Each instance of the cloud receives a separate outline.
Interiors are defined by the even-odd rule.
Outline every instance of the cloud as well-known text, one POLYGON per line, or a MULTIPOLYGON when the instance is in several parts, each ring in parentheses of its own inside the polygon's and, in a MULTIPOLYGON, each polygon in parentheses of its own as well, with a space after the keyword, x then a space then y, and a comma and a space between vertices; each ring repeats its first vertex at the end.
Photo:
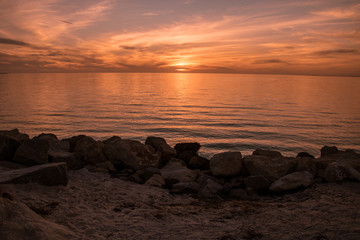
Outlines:
POLYGON ((319 51, 315 52, 315 54, 322 55, 335 55, 342 54, 340 55, 346 54, 344 55, 353 54, 359 54, 360 52, 358 49, 331 49, 333 50, 329 50, 319 51))
POLYGON ((30 46, 30 44, 25 42, 11 39, 5 38, 0 38, 0 44, 18 45, 19 46, 30 46))
POLYGON ((159 14, 158 13, 150 12, 145 12, 147 13, 143 13, 140 15, 147 16, 158 16, 159 14))
POLYGON ((273 63, 278 64, 289 64, 288 62, 278 59, 266 59, 262 60, 257 60, 253 63, 256 64, 275 64, 273 63))

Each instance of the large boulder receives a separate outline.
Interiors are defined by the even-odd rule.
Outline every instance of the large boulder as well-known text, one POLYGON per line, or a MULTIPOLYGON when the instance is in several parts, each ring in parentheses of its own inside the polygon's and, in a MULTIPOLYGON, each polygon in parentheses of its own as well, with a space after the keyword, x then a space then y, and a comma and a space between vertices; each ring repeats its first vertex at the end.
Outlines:
POLYGON ((260 155, 252 155, 244 157, 243 162, 244 167, 245 167, 251 176, 262 175, 268 179, 272 182, 278 179, 283 176, 295 171, 297 164, 296 158, 285 157, 281 157, 271 158, 266 156, 260 155))
POLYGON ((156 137, 150 136, 145 140, 145 144, 152 146, 155 150, 160 152, 161 154, 161 164, 164 164, 172 158, 176 156, 176 150, 169 145, 167 143, 165 139, 160 137, 156 137))
MULTIPOLYGON (((85 165, 90 164, 94 164, 107 161, 105 156, 103 152, 103 143, 99 142, 88 136, 77 136, 76 139, 77 140, 73 150, 74 154, 77 159, 82 161, 85 165)), ((71 141, 70 143, 70 150, 71 148, 71 141)))
POLYGON ((164 178, 165 182, 168 186, 171 186, 176 183, 181 182, 193 182, 197 178, 198 174, 196 171, 188 169, 183 161, 173 158, 161 169, 160 170, 161 174, 164 178))
POLYGON ((26 165, 30 166, 39 164, 43 164, 48 162, 48 155, 49 145, 47 141, 35 139, 29 139, 31 140, 26 140, 22 142, 22 144, 18 147, 14 156, 13 161, 26 165))
POLYGON ((328 182, 332 182, 341 181, 345 179, 350 179, 360 181, 360 175, 359 171, 358 171, 352 167, 346 164, 337 162, 331 162, 327 167, 323 174, 323 178, 328 182))
POLYGON ((0 197, 0 216, 1 221, 0 228, 0 240, 19 240, 28 239, 45 240, 52 239, 56 240, 79 239, 80 236, 78 236, 66 227, 46 220, 42 217, 38 215, 23 203, 19 202, 15 199, 12 199, 1 194, 0 197))
POLYGON ((310 172, 306 171, 302 171, 304 172, 295 172, 282 177, 274 182, 270 185, 269 190, 272 192, 282 192, 286 191, 299 189, 308 187, 313 184, 314 180, 313 176, 310 172))
POLYGON ((0 172, 0 184, 20 184, 24 183, 37 182, 44 185, 51 186, 58 185, 62 185, 66 186, 68 182, 68 176, 67 167, 66 163, 50 163, 46 164, 38 165, 26 168, 19 169, 0 172))
POLYGON ((117 140, 105 144, 104 148, 104 152, 107 159, 117 166, 130 168, 136 171, 142 169, 149 167, 159 167, 161 158, 161 154, 152 147, 150 145, 146 145, 134 140, 129 140, 117 139, 117 140))
POLYGON ((0 135, 0 161, 12 161, 12 160, 17 149, 20 145, 20 143, 16 140, 12 138, 5 136, 0 135))
POLYGON ((29 139, 29 136, 26 134, 22 133, 21 134, 17 128, 16 129, 10 130, 2 130, 0 131, 0 135, 9 137, 14 139, 21 143, 22 142, 29 139))
POLYGON ((339 150, 334 146, 332 147, 324 146, 321 150, 321 157, 315 160, 315 163, 320 171, 325 170, 330 163, 335 162, 336 162, 350 166, 354 168, 358 171, 360 171, 360 154, 357 153, 352 150, 347 150, 343 151, 339 150))
POLYGON ((209 170, 210 168, 210 161, 207 159, 203 157, 199 156, 193 156, 188 163, 188 167, 191 169, 209 170))
POLYGON ((242 156, 240 152, 222 152, 224 153, 215 154, 210 160, 210 169, 213 175, 218 176, 228 177, 232 177, 240 174, 242 165, 242 156))
POLYGON ((58 139, 56 135, 50 133, 44 134, 46 133, 43 133, 39 135, 33 138, 33 139, 37 139, 47 141, 49 144, 49 150, 54 151, 62 151, 69 152, 70 150, 70 143, 67 141, 62 141, 58 139))

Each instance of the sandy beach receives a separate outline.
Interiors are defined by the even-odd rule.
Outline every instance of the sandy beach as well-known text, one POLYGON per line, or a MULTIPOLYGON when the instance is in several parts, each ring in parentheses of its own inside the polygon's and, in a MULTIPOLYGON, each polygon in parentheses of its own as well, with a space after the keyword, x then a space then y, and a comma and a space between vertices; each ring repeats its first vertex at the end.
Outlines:
MULTIPOLYGON (((15 185, 11 184, 3 185, 3 190, 14 196, 14 201, 22 202, 47 221, 61 225, 71 232, 73 239, 315 239, 360 239, 360 184, 356 182, 328 183, 316 183, 310 188, 286 195, 259 196, 257 200, 250 201, 230 200, 215 202, 207 202, 196 199, 189 195, 169 195, 168 190, 150 186, 137 184, 112 177, 105 173, 92 173, 85 168, 75 171, 69 171, 69 181, 68 186, 45 186, 35 183, 15 185)), ((47 226, 36 230, 31 228, 31 217, 23 231, 34 234, 34 236, 42 236, 47 230, 47 226)), ((10 223, 2 216, 3 227, 10 223)), ((68 239, 60 234, 57 239, 68 239)), ((4 238, 3 239, 18 239, 20 238, 4 238)), ((51 232, 46 233, 51 236, 51 232)))

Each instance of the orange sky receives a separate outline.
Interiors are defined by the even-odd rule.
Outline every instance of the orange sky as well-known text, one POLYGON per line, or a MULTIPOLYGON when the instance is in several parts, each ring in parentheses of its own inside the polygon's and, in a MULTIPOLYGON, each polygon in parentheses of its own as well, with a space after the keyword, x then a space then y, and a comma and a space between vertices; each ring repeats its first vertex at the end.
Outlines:
POLYGON ((280 0, 221 0, 105 0, 101 1, 89 0, 79 1, 61 0, 20 0, 0 1, 0 72, 204 72, 333 75, 360 76, 360 1, 340 0, 286 1, 280 0))

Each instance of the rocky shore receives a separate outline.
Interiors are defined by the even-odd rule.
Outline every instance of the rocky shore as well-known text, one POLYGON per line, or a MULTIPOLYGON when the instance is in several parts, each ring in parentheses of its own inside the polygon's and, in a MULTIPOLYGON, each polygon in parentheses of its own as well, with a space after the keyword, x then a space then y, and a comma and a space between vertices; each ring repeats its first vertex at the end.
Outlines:
POLYGON ((41 134, 33 138, 16 130, 0 131, 0 239, 360 239, 360 155, 354 151, 325 146, 320 151, 320 157, 316 158, 304 151, 293 157, 286 157, 276 151, 257 149, 250 156, 244 156, 239 152, 224 152, 207 159, 198 155, 200 143, 179 143, 172 147, 167 144, 165 139, 157 137, 148 137, 144 143, 115 136, 103 141, 97 141, 90 137, 82 135, 60 140, 53 134, 41 134))

